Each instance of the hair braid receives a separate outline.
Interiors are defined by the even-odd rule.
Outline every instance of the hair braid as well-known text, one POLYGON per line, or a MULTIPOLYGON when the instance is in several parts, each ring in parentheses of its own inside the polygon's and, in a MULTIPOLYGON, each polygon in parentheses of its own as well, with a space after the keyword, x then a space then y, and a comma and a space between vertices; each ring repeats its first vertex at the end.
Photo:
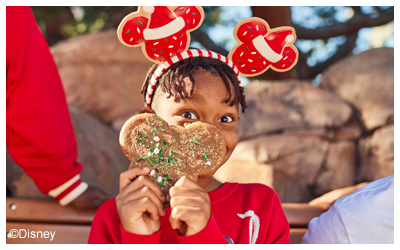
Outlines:
MULTIPOLYGON (((247 106, 245 101, 244 88, 239 85, 235 72, 227 65, 219 60, 211 58, 199 57, 186 59, 173 64, 160 78, 154 90, 152 103, 153 109, 156 105, 157 107, 159 92, 168 93, 168 99, 173 95, 179 95, 180 98, 185 101, 185 95, 183 91, 184 78, 188 77, 191 83, 191 88, 187 97, 191 97, 193 93, 195 84, 193 73, 201 69, 208 71, 214 76, 220 76, 223 80, 230 96, 225 101, 227 104, 232 98, 232 91, 235 91, 235 98, 231 101, 230 106, 237 104, 242 105, 242 112, 244 113, 247 106), (230 82, 233 84, 233 90, 231 87, 230 82)), ((141 93, 142 93, 146 99, 146 92, 151 78, 159 65, 160 64, 154 64, 149 70, 145 78, 141 93)))
POLYGON ((228 103, 230 100, 232 96, 231 86, 230 85, 228 79, 227 79, 225 74, 221 68, 217 67, 215 67, 215 69, 221 77, 223 80, 227 88, 229 95, 228 99, 225 100, 225 103, 228 103))

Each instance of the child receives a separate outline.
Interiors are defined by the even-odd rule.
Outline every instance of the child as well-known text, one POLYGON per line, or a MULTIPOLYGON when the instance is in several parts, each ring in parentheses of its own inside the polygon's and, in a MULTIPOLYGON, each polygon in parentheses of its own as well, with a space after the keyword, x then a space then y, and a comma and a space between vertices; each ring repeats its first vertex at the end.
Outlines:
MULTIPOLYGON (((180 178, 167 196, 163 197, 158 186, 144 176, 149 173, 149 169, 141 169, 132 162, 128 170, 120 174, 120 192, 115 199, 109 200, 100 207, 94 218, 89 238, 89 243, 208 243, 289 243, 289 226, 276 193, 269 187, 259 184, 220 183, 211 176, 199 176, 197 184, 186 177, 180 178), (171 207, 163 207, 163 201, 169 201, 171 207)), ((243 87, 239 86, 237 75, 231 67, 221 60, 203 57, 188 58, 183 60, 181 56, 179 61, 172 64, 160 77, 153 93, 150 107, 143 107, 139 113, 155 113, 172 125, 181 126, 186 122, 201 121, 215 126, 223 133, 227 149, 224 163, 228 160, 238 142, 237 128, 240 117, 238 109, 241 104, 243 113, 246 105, 243 87)), ((142 91, 146 100, 148 86, 158 66, 156 63, 148 72, 142 91)))

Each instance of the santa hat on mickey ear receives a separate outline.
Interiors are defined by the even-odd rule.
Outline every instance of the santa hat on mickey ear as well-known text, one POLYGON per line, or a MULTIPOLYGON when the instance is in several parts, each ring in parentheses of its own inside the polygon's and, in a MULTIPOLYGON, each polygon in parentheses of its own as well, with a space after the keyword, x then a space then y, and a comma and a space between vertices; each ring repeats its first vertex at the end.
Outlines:
POLYGON ((148 28, 153 29, 160 28, 173 21, 176 19, 176 14, 170 10, 167 6, 143 6, 143 12, 151 15, 150 22, 148 28))
POLYGON ((168 36, 179 31, 184 28, 185 24, 184 20, 180 17, 176 17, 178 16, 166 6, 143 6, 143 12, 151 16, 149 20, 149 26, 143 31, 143 35, 146 40, 153 40, 168 36))
POLYGON ((286 43, 290 43, 294 41, 294 35, 293 35, 291 30, 281 30, 268 34, 265 38, 265 40, 270 47, 275 53, 280 54, 281 54, 286 43))

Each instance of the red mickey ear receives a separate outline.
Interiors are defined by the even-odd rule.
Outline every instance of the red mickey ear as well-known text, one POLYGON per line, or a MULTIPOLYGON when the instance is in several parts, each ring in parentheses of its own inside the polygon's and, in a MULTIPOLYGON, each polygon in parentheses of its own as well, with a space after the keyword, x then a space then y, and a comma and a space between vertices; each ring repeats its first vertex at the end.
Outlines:
POLYGON ((141 46, 144 54, 150 61, 157 63, 167 61, 176 55, 185 51, 189 48, 190 40, 190 32, 198 28, 202 23, 204 19, 204 12, 201 6, 179 6, 175 8, 168 6, 139 6, 138 11, 132 13, 126 16, 121 22, 117 30, 119 39, 122 44, 132 47, 141 46))
POLYGON ((242 76, 255 76, 263 73, 270 68, 276 71, 281 72, 290 70, 297 63, 298 55, 297 49, 294 45, 296 38, 295 30, 291 27, 287 26, 271 29, 266 21, 260 18, 252 17, 243 20, 236 25, 234 31, 234 36, 238 43, 233 47, 228 56, 235 64, 242 76))
POLYGON ((118 32, 118 36, 121 42, 122 43, 127 46, 137 46, 142 43, 144 42, 144 38, 143 33, 144 29, 147 27, 148 23, 148 19, 143 16, 129 15, 126 17, 127 21, 123 23, 125 24, 120 28, 120 32, 118 32))

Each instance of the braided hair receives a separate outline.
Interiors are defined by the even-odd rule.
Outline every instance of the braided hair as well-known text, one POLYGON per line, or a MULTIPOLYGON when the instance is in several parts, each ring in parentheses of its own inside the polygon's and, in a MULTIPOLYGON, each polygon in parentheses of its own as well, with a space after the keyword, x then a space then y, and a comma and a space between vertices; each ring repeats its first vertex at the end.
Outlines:
MULTIPOLYGON (((158 103, 158 99, 160 91, 169 94, 167 98, 169 98, 173 95, 175 96, 179 95, 180 99, 186 101, 185 97, 183 93, 183 79, 189 77, 191 84, 190 92, 187 97, 191 97, 194 91, 195 81, 193 77, 193 73, 201 69, 211 73, 212 76, 220 76, 223 80, 230 96, 225 101, 225 103, 229 103, 231 107, 239 103, 242 107, 242 112, 244 113, 247 106, 245 101, 244 88, 239 86, 238 79, 234 71, 222 61, 216 59, 203 57, 196 57, 194 58, 188 58, 172 65, 159 79, 154 91, 154 96, 151 105, 152 108, 156 108, 158 103), (235 98, 232 98, 232 91, 235 91, 235 98), (229 82, 230 81, 234 88, 232 88, 229 82)), ((157 68, 158 68, 159 64, 154 64, 147 73, 141 92, 146 99, 146 92, 151 78, 157 68)))

